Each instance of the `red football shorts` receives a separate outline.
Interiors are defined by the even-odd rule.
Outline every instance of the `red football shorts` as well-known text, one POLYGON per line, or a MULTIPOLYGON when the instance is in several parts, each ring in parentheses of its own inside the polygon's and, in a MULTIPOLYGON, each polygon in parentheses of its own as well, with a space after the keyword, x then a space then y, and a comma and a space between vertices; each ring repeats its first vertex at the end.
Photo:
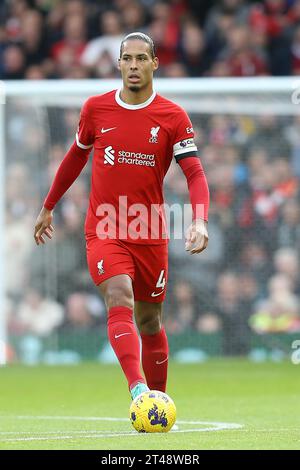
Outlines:
POLYGON ((154 245, 144 245, 128 243, 120 240, 110 239, 103 240, 96 238, 87 241, 87 260, 90 273, 93 280, 97 286, 107 279, 114 276, 122 274, 126 274, 130 276, 133 282, 134 299, 137 301, 156 302, 161 302, 165 299, 168 274, 168 244, 154 245))

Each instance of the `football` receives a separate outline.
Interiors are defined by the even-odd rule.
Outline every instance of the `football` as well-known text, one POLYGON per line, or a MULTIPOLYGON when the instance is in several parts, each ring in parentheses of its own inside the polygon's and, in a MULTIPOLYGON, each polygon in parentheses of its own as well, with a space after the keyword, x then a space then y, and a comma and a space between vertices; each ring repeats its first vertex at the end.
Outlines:
POLYGON ((154 390, 150 390, 141 394, 132 401, 130 408, 130 420, 135 430, 141 433, 147 433, 168 432, 174 425, 176 418, 176 408, 172 399, 166 394, 162 392, 154 390))

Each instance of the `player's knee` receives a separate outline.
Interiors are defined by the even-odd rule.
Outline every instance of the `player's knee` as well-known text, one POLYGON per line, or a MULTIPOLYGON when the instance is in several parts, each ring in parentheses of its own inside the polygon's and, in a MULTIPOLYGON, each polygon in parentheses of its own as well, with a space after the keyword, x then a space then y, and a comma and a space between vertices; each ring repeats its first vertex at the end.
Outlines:
POLYGON ((134 309, 134 301, 132 289, 126 286, 119 286, 113 285, 115 286, 108 286, 106 290, 105 297, 105 302, 108 309, 117 306, 125 306, 134 309))

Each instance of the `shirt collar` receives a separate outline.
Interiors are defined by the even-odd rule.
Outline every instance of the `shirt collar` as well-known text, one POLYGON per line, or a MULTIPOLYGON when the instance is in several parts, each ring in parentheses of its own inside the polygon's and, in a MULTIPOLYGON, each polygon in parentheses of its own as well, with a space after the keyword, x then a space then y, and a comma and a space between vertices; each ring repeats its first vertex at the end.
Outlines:
POLYGON ((156 91, 154 90, 152 94, 148 99, 148 100, 144 102, 139 104, 133 105, 126 103, 122 100, 120 96, 121 88, 116 91, 115 98, 116 101, 121 107, 132 110, 136 110, 144 108, 151 104, 154 99, 156 96, 156 91))

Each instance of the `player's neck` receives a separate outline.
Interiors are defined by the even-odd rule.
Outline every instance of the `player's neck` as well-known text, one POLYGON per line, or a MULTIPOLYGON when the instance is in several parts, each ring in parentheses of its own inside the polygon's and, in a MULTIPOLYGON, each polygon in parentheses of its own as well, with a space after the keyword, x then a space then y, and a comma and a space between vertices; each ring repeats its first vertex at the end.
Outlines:
POLYGON ((121 100, 127 104, 132 105, 136 105, 141 104, 145 102, 151 97, 153 93, 153 89, 152 85, 146 89, 136 92, 130 90, 130 89, 123 87, 120 92, 120 96, 121 100))

